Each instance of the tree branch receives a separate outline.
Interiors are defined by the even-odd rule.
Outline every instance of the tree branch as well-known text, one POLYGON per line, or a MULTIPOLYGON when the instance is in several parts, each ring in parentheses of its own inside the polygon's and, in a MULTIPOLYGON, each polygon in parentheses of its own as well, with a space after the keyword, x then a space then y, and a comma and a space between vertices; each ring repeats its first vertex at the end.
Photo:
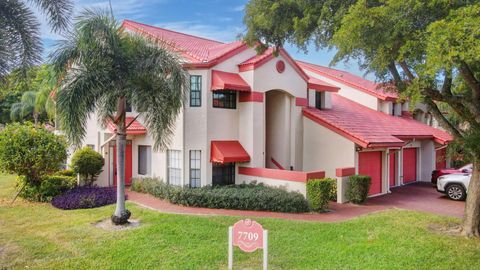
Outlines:
POLYGON ((405 61, 401 61, 400 63, 399 61, 400 66, 405 74, 410 81, 411 79, 411 81, 415 79, 415 76, 414 75, 410 70, 408 66, 405 61))
POLYGON ((441 126, 451 133, 454 137, 462 139, 463 137, 461 131, 456 128, 443 114, 438 107, 436 103, 429 99, 427 99, 424 101, 429 108, 431 110, 429 110, 437 120, 441 126))
POLYGON ((138 115, 134 117, 135 118, 131 120, 133 121, 131 121, 126 125, 126 129, 128 129, 128 126, 129 128, 131 124, 138 118, 140 114, 136 114, 138 115))

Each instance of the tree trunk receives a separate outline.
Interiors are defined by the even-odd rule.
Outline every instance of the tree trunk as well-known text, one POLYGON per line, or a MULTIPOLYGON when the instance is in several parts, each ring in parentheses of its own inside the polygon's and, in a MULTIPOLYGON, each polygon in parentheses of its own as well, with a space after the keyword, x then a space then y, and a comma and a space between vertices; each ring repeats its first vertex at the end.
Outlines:
POLYGON ((118 112, 119 110, 118 117, 116 123, 117 132, 116 145, 116 151, 117 189, 117 195, 116 208, 113 216, 112 217, 113 222, 118 225, 127 223, 130 216, 130 211, 126 210, 125 203, 125 163, 126 141, 125 111, 124 107, 121 103, 126 101, 123 98, 119 99, 118 112))
POLYGON ((480 238, 480 166, 478 158, 474 158, 473 166, 473 170, 470 182, 468 189, 468 193, 465 206, 465 210, 463 222, 463 235, 470 237, 475 236, 480 238))

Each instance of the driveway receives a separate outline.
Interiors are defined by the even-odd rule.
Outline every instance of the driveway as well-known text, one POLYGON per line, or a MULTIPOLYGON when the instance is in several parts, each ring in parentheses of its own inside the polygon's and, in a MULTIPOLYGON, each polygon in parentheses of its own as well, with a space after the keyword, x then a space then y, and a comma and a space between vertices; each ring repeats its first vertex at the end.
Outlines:
POLYGON ((362 205, 330 203, 329 207, 332 211, 325 213, 302 213, 298 214, 290 213, 282 213, 259 211, 251 211, 201 208, 175 205, 147 194, 128 191, 128 200, 144 207, 166 213, 172 213, 193 215, 224 216, 263 217, 310 221, 333 222, 348 220, 356 217, 374 212, 393 208, 397 208, 427 212, 443 215, 457 217, 462 217, 464 208, 464 202, 459 202, 450 200, 437 191, 430 183, 423 183, 419 182, 393 189, 391 194, 370 198, 367 203, 362 205))
POLYGON ((454 201, 449 199, 443 194, 436 191, 436 188, 431 185, 431 183, 422 182, 419 182, 400 187, 392 188, 392 193, 385 195, 372 198, 369 199, 368 204, 369 205, 392 207, 420 211, 429 212, 441 215, 459 217, 463 217, 465 203, 462 201, 454 201))

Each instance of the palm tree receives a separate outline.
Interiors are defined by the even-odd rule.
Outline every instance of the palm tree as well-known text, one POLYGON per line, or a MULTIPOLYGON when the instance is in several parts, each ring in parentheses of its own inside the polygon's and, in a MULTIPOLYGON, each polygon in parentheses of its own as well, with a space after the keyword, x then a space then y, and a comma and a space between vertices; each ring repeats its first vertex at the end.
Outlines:
POLYGON ((57 117, 60 127, 73 145, 79 146, 84 138, 87 118, 93 113, 97 113, 99 122, 105 126, 108 121, 116 125, 117 169, 117 204, 112 220, 115 224, 122 224, 127 222, 130 212, 125 209, 125 198, 124 194, 125 182, 125 163, 126 129, 129 123, 126 123, 126 106, 127 100, 138 113, 155 141, 154 148, 161 151, 169 144, 176 117, 182 108, 188 83, 188 73, 183 70, 179 57, 173 52, 168 50, 161 41, 147 39, 123 32, 115 19, 105 11, 85 9, 77 19, 73 29, 68 35, 68 39, 61 41, 52 55, 52 62, 62 79, 56 99, 57 105, 57 117))
POLYGON ((56 32, 64 30, 68 27, 70 14, 72 9, 72 4, 70 0, 2 0, 0 3, 0 78, 8 73, 15 68, 20 67, 26 68, 36 64, 41 60, 42 46, 41 40, 39 34, 39 23, 33 12, 27 2, 35 4, 46 16, 52 29, 56 32))

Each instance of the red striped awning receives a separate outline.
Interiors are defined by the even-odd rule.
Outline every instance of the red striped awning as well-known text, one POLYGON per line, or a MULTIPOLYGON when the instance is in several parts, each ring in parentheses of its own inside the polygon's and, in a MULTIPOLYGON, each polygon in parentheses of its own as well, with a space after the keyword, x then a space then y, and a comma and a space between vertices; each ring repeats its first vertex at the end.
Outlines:
POLYGON ((239 74, 220 71, 216 70, 212 70, 212 82, 211 89, 212 91, 219 90, 226 90, 226 89, 230 90, 245 91, 250 92, 251 90, 250 86, 243 80, 239 74))
POLYGON ((211 157, 210 161, 215 163, 219 163, 224 164, 222 163, 241 162, 250 162, 250 157, 241 144, 237 141, 211 141, 211 157))

